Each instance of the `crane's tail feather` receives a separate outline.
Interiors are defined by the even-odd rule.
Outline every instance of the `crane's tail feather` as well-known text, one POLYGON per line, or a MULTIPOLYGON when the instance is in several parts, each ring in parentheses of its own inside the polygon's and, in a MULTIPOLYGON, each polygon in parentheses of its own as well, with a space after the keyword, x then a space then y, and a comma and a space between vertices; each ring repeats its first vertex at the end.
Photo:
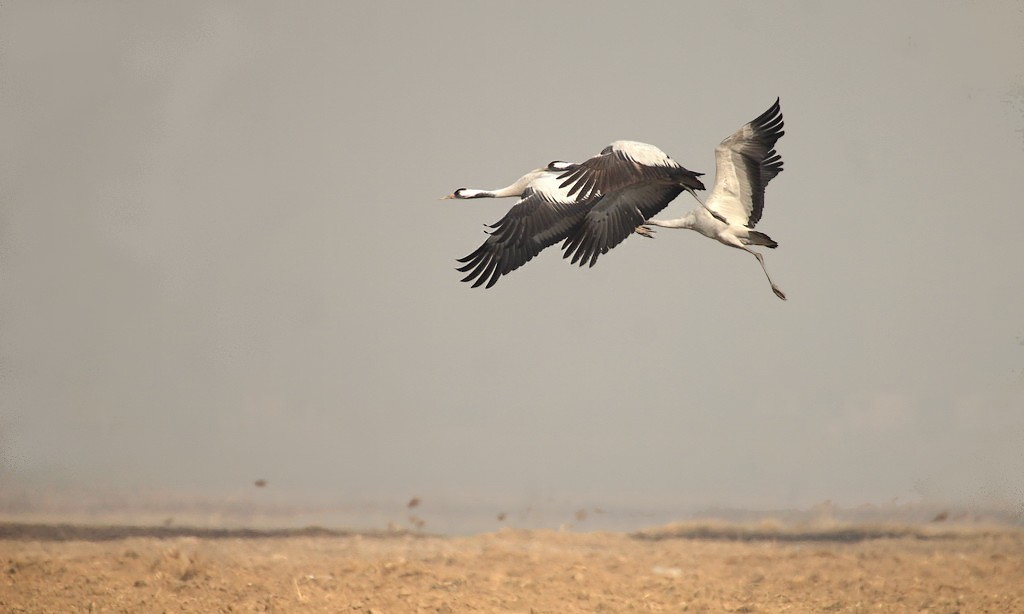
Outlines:
POLYGON ((778 243, 765 234, 761 232, 751 230, 749 233, 748 240, 750 245, 762 246, 773 249, 777 247, 778 243))

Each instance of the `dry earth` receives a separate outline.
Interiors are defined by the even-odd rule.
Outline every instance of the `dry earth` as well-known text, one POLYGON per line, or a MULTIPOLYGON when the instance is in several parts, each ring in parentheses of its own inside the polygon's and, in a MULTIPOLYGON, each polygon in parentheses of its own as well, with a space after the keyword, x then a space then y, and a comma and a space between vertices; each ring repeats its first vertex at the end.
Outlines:
POLYGON ((1016 530, 973 531, 934 534, 912 531, 812 534, 676 529, 631 534, 507 530, 462 538, 403 534, 349 534, 325 531, 263 533, 111 528, 80 528, 0 524, 0 612, 638 612, 1024 612, 1024 533, 1016 530))

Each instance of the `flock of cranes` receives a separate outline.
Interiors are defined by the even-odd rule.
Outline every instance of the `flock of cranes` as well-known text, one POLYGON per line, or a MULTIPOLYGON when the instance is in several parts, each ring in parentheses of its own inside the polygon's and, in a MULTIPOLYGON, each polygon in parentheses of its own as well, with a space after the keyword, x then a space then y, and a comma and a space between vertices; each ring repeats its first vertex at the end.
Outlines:
POLYGON ((519 201, 496 223, 489 226, 489 237, 475 251, 460 260, 459 272, 467 273, 462 281, 490 288, 502 276, 514 271, 548 247, 562 241, 563 256, 575 264, 593 266, 601 256, 635 233, 650 238, 653 226, 694 230, 705 236, 753 255, 758 261, 778 299, 787 299, 768 274, 762 255, 748 246, 775 248, 778 244, 767 235, 753 229, 763 214, 765 186, 782 170, 782 158, 773 148, 784 132, 780 104, 778 100, 766 111, 722 141, 716 149, 716 179, 707 202, 701 202, 695 191, 705 189, 698 173, 686 169, 654 145, 631 141, 614 141, 599 154, 581 163, 556 161, 528 173, 509 186, 495 190, 460 188, 444 198, 460 199, 518 197, 519 201), (685 190, 702 204, 678 219, 664 220, 651 219, 685 190))

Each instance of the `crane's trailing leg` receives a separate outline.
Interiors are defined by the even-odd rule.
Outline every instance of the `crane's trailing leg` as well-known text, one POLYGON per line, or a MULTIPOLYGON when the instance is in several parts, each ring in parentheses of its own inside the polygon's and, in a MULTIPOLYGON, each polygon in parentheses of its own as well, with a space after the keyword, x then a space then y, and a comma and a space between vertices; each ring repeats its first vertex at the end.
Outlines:
POLYGON ((755 256, 758 261, 768 280, 775 295, 782 300, 787 300, 786 296, 782 291, 772 280, 766 269, 763 258, 761 254, 745 247, 740 248, 755 256))

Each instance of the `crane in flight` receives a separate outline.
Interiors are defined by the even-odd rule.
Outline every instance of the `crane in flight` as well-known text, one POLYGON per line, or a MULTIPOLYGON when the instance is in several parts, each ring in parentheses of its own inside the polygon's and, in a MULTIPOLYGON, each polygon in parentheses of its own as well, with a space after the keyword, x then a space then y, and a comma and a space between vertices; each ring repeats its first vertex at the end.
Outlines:
POLYGON ((715 149, 716 167, 716 179, 710 195, 701 208, 694 209, 678 219, 666 220, 646 220, 647 224, 665 228, 691 229, 731 247, 743 250, 753 255, 758 261, 777 297, 786 301, 786 295, 772 280, 765 266, 763 255, 747 246, 761 246, 773 249, 779 245, 766 234, 753 230, 763 214, 765 188, 771 180, 783 170, 782 157, 773 149, 776 143, 785 133, 779 98, 769 109, 723 140, 715 149))
POLYGON ((442 199, 462 199, 519 197, 519 201, 496 223, 488 226, 488 238, 473 252, 457 261, 463 264, 456 270, 468 274, 460 281, 473 282, 473 288, 486 284, 487 289, 492 287, 500 277, 516 270, 546 248, 563 239, 582 220, 593 200, 578 199, 568 195, 568 190, 559 187, 560 162, 552 162, 549 167, 531 171, 509 186, 494 190, 459 188, 442 199))

